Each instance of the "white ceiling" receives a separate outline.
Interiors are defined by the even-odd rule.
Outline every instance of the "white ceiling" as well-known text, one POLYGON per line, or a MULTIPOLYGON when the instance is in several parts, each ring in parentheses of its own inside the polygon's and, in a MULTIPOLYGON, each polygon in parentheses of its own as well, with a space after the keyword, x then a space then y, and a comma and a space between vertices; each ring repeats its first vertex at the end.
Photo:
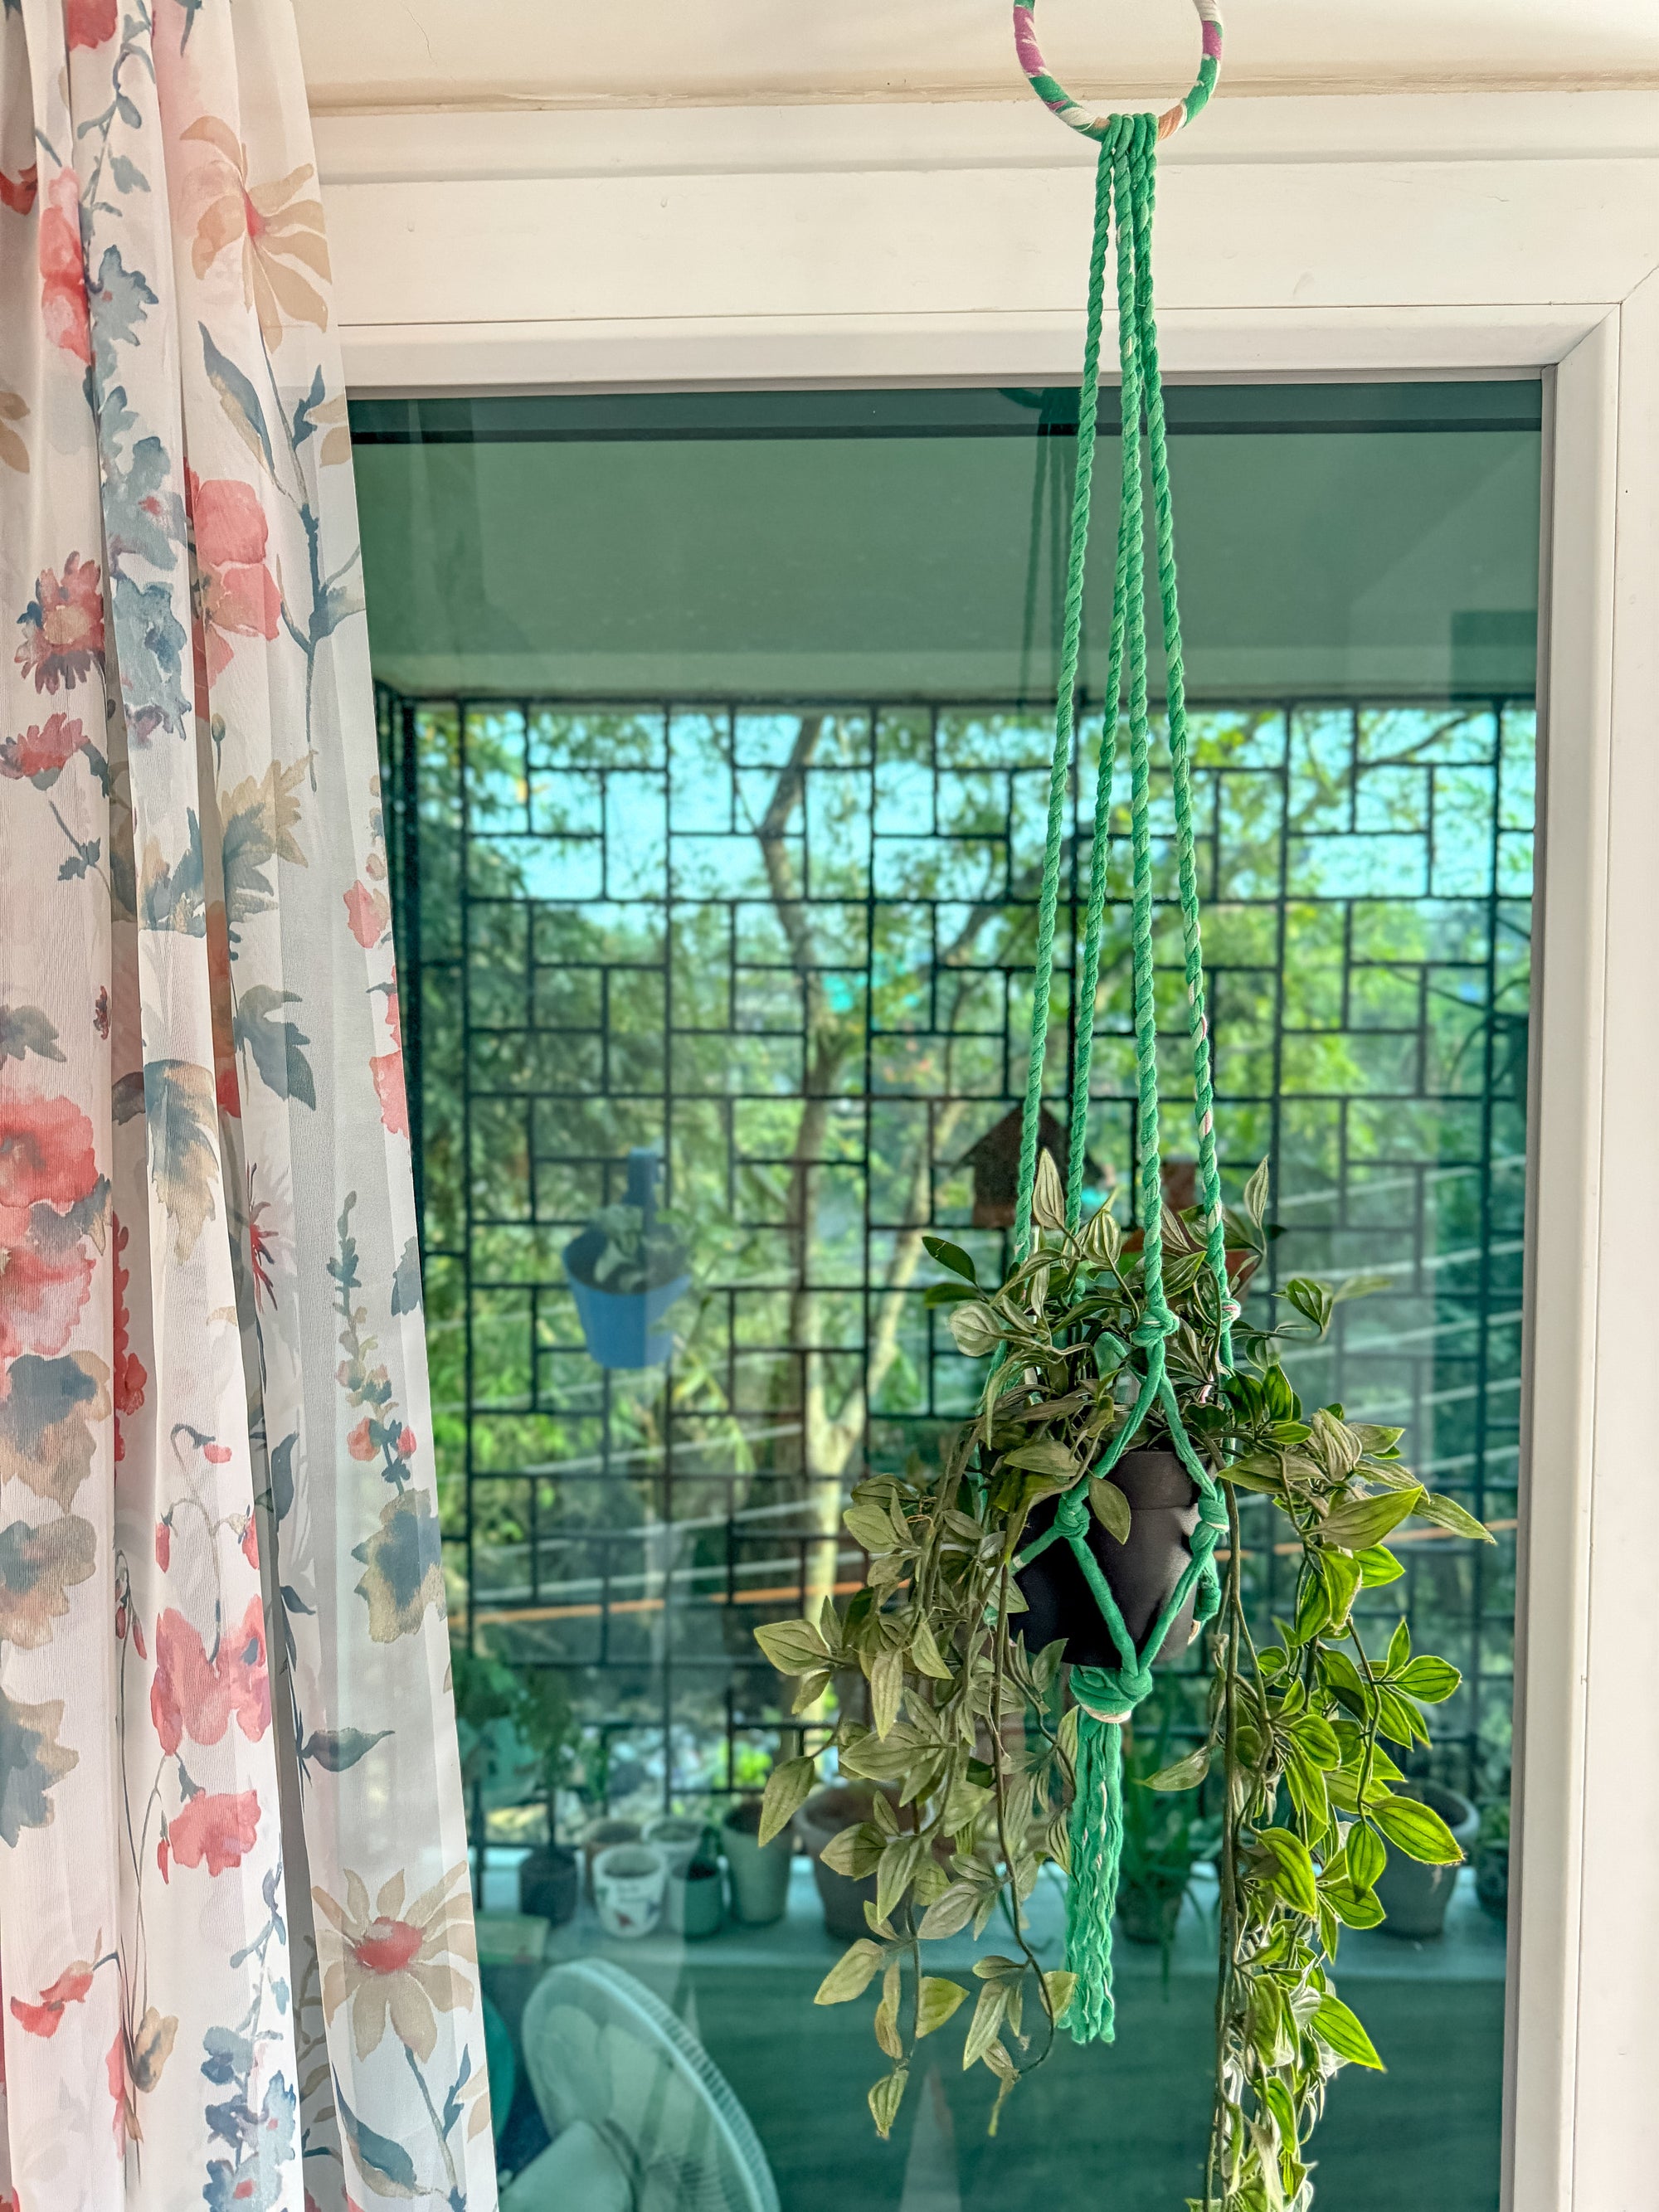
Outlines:
MULTIPOLYGON (((295 0, 312 104, 317 112, 403 107, 592 106, 1010 96, 1017 88, 1006 0, 622 0, 598 7, 571 0, 295 0)), ((1228 6, 1224 88, 1255 94, 1659 86, 1659 0, 1240 0, 1228 6)), ((1152 101, 1184 90, 1196 65, 1197 22, 1184 0, 1042 0, 1038 19, 1049 64, 1074 91, 1089 99, 1152 101)))

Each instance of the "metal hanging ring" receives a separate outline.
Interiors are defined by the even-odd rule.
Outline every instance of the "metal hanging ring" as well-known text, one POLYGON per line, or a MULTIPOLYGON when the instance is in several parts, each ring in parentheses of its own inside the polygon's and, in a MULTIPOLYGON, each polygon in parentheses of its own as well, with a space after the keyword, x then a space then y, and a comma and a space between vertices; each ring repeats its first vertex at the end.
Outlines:
MULTIPOLYGON (((1013 23, 1017 57, 1035 92, 1051 112, 1080 134, 1097 141, 1118 135, 1125 118, 1113 115, 1099 115, 1079 105, 1048 71, 1036 39, 1034 19, 1035 0, 1014 0, 1013 23)), ((1157 117, 1156 138, 1161 143, 1198 114, 1208 102, 1218 79, 1224 33, 1217 0, 1194 0, 1202 27, 1202 58, 1197 78, 1187 97, 1157 117)))

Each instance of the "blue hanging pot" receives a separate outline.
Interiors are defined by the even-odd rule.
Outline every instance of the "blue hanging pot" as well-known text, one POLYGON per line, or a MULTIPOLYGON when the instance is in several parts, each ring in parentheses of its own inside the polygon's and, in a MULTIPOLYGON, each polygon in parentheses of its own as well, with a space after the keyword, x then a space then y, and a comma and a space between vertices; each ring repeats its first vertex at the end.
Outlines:
POLYGON ((665 1323, 669 1310, 690 1286, 691 1274, 684 1270, 661 1285, 629 1291, 608 1291, 588 1279, 606 1243, 603 1231, 590 1227, 564 1247, 563 1261, 587 1350, 598 1366, 609 1370, 637 1370, 663 1364, 672 1354, 674 1332, 665 1323))

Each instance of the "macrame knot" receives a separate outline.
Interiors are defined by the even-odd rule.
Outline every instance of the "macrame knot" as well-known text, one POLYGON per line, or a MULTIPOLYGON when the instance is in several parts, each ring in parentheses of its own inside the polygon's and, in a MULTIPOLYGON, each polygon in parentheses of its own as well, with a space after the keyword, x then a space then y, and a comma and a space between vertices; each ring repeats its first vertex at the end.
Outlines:
POLYGON ((1131 1341, 1136 1346, 1146 1349, 1161 1342, 1176 1332, 1180 1326, 1178 1317, 1166 1306, 1149 1310, 1132 1334, 1131 1341))
MULTIPOLYGON (((1226 1505, 1218 1491, 1200 1489, 1197 1508, 1200 1529, 1213 1532, 1213 1538, 1217 1539, 1228 1529, 1229 1523, 1226 1505)), ((1213 1540, 1209 1548, 1213 1548, 1213 1540)))
POLYGON ((1072 1542, 1086 1540, 1091 1516, 1087 1480, 1079 1482, 1060 1497, 1055 1511, 1054 1526, 1060 1535, 1072 1542))

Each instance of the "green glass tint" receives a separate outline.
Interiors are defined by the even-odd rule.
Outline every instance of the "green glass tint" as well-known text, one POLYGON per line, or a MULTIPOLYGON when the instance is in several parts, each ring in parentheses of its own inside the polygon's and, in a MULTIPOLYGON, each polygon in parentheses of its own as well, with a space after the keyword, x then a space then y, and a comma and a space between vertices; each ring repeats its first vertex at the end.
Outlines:
MULTIPOLYGON (((812 1747, 819 1717, 793 1720, 751 1639, 760 1624, 859 1577, 859 1554, 837 1530, 845 1486, 864 1466, 927 1454, 972 1400, 973 1376, 923 1301, 926 1228, 997 1264, 1012 1214, 1010 1116, 1023 1086, 1075 392, 733 393, 683 397, 372 403, 354 409, 371 635, 380 689, 428 1334, 486 1948, 524 1939, 496 1917, 548 1829, 561 1841, 608 1819, 718 1822, 782 1752, 812 1747), (658 1154, 660 1261, 627 1311, 578 1302, 563 1255, 599 1210, 626 1200, 631 1150, 658 1154)), ((1219 1131, 1231 1192, 1267 1157, 1282 1231, 1272 1273, 1377 1279, 1292 1370, 1304 1395, 1400 1424, 1419 1466, 1498 1536, 1495 1549, 1433 1537, 1404 1546, 1403 1581, 1367 1594, 1462 1667, 1465 1686, 1441 1710, 1425 1778, 1471 1807, 1472 1868, 1460 1879, 1441 1934, 1347 1936, 1341 1947, 1355 1997, 1390 2070, 1337 2084, 1318 2143, 1320 2201, 1334 2212, 1486 2212, 1498 2194, 1532 885, 1540 434, 1536 384, 1182 387, 1170 393, 1219 1131)), ((733 1924, 752 1869, 730 1844, 726 1918, 708 1937, 607 1936, 585 1900, 547 1939, 559 1958, 608 1956, 657 1990, 720 2068, 757 2131, 785 2212, 1037 2212, 1096 2176, 1115 2212, 1164 2212, 1197 2186, 1207 2114, 1213 1882, 1206 1807, 1132 1789, 1114 2049, 1063 2048, 1019 2088, 988 2142, 990 2081, 941 2031, 938 2069, 912 2082, 892 2143, 874 2142, 862 2103, 877 2068, 864 2008, 809 2003, 837 1947, 806 1856, 797 1856, 781 1919, 733 1924)), ((1125 1210, 1136 1141, 1128 1007, 1127 747, 1109 746, 1115 778, 1090 1152, 1097 1195, 1125 1210)), ((1050 1109, 1064 1118, 1071 951, 1086 881, 1109 619, 1111 516, 1097 521, 1049 1061, 1050 1109)), ((1177 1133, 1185 1072, 1173 861, 1158 845, 1161 1019, 1177 1133)), ((1141 1719, 1131 1769, 1146 1772, 1190 1741, 1202 1711, 1194 1674, 1174 1673, 1141 1719)), ((1265 1544, 1250 1557, 1254 1612, 1265 1633, 1286 1601, 1285 1569, 1265 1544)), ((528 2165, 546 2138, 522 2092, 503 2156, 528 2165)), ((512 2023, 541 1969, 485 1969, 512 2023)), ((1032 1905, 1058 1962, 1060 1899, 1032 1905)))

